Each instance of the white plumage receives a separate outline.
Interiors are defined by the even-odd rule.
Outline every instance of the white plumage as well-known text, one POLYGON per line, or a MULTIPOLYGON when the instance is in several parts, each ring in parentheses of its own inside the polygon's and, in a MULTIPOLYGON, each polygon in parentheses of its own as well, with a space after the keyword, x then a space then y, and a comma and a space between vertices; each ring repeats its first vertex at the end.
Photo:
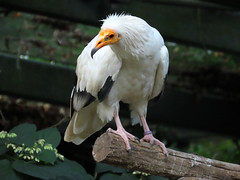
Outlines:
POLYGON ((111 130, 110 132, 116 133, 123 137, 127 150, 131 150, 129 144, 125 137, 130 138, 134 137, 123 129, 118 117, 119 107, 119 102, 121 101, 130 105, 131 116, 133 124, 141 122, 146 133, 142 140, 151 142, 160 145, 166 154, 166 147, 161 143, 156 143, 157 140, 153 137, 146 123, 146 119, 148 101, 158 96, 161 92, 164 84, 164 80, 168 71, 169 59, 168 51, 160 34, 156 29, 150 26, 143 20, 137 17, 129 15, 111 15, 103 20, 103 24, 99 33, 84 49, 77 61, 76 73, 77 77, 77 83, 73 91, 72 104, 74 112, 70 122, 65 133, 64 141, 73 142, 79 144, 92 134, 100 129, 108 122, 114 118, 117 125, 117 131, 111 130))

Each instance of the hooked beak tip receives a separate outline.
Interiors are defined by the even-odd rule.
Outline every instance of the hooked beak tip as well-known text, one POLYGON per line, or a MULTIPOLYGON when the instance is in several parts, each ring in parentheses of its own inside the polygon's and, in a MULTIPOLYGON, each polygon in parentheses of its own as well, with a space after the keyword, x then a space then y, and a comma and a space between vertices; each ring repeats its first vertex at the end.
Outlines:
POLYGON ((93 58, 93 56, 99 49, 100 48, 94 47, 91 51, 91 58, 93 58))

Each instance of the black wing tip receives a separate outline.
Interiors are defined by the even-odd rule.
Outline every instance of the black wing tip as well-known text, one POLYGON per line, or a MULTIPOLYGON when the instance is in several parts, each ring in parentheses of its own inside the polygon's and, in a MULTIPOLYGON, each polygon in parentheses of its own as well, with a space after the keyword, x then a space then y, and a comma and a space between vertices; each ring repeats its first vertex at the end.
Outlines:
POLYGON ((93 97, 91 93, 90 95, 90 93, 86 91, 86 89, 83 91, 76 91, 75 94, 76 95, 79 97, 80 97, 84 98, 82 97, 86 98, 86 103, 82 106, 85 107, 92 103, 96 98, 94 96, 93 97))
POLYGON ((72 117, 74 112, 73 107, 73 95, 75 94, 76 90, 76 86, 73 86, 70 98, 70 115, 69 113, 70 117, 71 119, 72 117))
POLYGON ((84 106, 82 107, 85 107, 89 105, 93 102, 94 102, 96 98, 93 96, 91 95, 93 94, 87 93, 88 99, 88 100, 84 106))
POLYGON ((112 76, 108 76, 108 77, 105 82, 103 86, 98 93, 98 98, 99 102, 102 102, 106 97, 110 91, 114 83, 113 79, 112 81, 112 76))
POLYGON ((94 101, 95 101, 96 98, 86 91, 87 90, 82 91, 78 91, 76 90, 76 86, 74 86, 71 93, 70 104, 70 118, 72 118, 74 111, 77 111, 75 107, 74 109, 73 99, 75 98, 82 99, 80 98, 85 98, 86 100, 85 104, 80 108, 83 108, 89 105, 94 101))

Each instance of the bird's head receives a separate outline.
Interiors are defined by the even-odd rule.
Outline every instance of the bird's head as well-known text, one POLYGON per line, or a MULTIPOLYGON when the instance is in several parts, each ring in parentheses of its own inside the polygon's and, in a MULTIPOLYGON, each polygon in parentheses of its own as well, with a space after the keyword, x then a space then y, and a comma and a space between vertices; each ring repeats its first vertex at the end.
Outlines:
POLYGON ((94 48, 92 49, 91 54, 92 59, 93 57, 93 56, 98 50, 107 45, 113 44, 118 42, 121 38, 120 34, 119 34, 114 30, 108 28, 106 29, 101 29, 98 35, 98 39, 96 44, 94 48))
POLYGON ((143 20, 137 17, 129 15, 121 14, 120 15, 116 14, 111 14, 106 19, 102 20, 103 24, 97 38, 98 38, 96 43, 94 47, 91 52, 91 57, 100 49, 106 45, 110 45, 112 50, 119 58, 124 59, 129 59, 134 58, 138 59, 145 55, 146 46, 148 47, 154 37, 152 34, 151 26, 150 26, 143 20))

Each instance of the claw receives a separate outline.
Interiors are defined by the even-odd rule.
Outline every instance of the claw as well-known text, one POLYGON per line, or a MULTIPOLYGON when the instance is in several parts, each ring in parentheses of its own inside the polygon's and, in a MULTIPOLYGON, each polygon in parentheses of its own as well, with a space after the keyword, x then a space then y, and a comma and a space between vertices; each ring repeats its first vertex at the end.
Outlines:
POLYGON ((132 144, 130 144, 131 150, 136 150, 137 152, 138 148, 132 144))
POLYGON ((108 128, 106 132, 109 133, 113 133, 119 135, 123 140, 125 144, 126 148, 126 149, 129 153, 131 156, 132 154, 131 146, 128 139, 132 138, 132 140, 134 136, 127 132, 123 129, 118 130, 114 130, 110 128, 108 128))
POLYGON ((110 131, 110 128, 109 127, 106 131, 107 135, 110 131))
POLYGON ((165 155, 168 161, 169 155, 168 150, 165 155))
POLYGON ((132 150, 130 149, 128 150, 127 150, 130 156, 132 156, 132 150))
POLYGON ((138 143, 140 143, 140 139, 139 138, 135 136, 134 138, 137 142, 138 140, 138 143))
POLYGON ((125 144, 126 148, 126 149, 129 153, 130 157, 132 154, 132 152, 131 147, 129 141, 129 139, 134 140, 135 138, 133 137, 136 137, 126 131, 125 130, 122 125, 118 114, 119 113, 115 112, 114 115, 115 122, 117 127, 117 130, 112 130, 111 128, 107 129, 110 130, 111 133, 114 133, 120 136, 123 140, 125 144))
POLYGON ((144 115, 140 115, 140 119, 142 123, 144 131, 144 136, 141 140, 141 142, 147 142, 151 144, 151 146, 155 145, 159 146, 162 150, 163 154, 165 154, 168 159, 168 154, 167 150, 165 146, 162 142, 157 139, 153 137, 152 132, 152 130, 151 132, 146 121, 146 117, 144 115))
POLYGON ((140 140, 146 142, 147 142, 151 144, 151 146, 155 145, 160 146, 164 155, 168 158, 168 153, 166 148, 164 144, 157 139, 152 136, 152 134, 148 134, 144 135, 144 137, 140 140))
POLYGON ((155 144, 155 140, 154 138, 151 144, 151 146, 154 146, 155 144))

